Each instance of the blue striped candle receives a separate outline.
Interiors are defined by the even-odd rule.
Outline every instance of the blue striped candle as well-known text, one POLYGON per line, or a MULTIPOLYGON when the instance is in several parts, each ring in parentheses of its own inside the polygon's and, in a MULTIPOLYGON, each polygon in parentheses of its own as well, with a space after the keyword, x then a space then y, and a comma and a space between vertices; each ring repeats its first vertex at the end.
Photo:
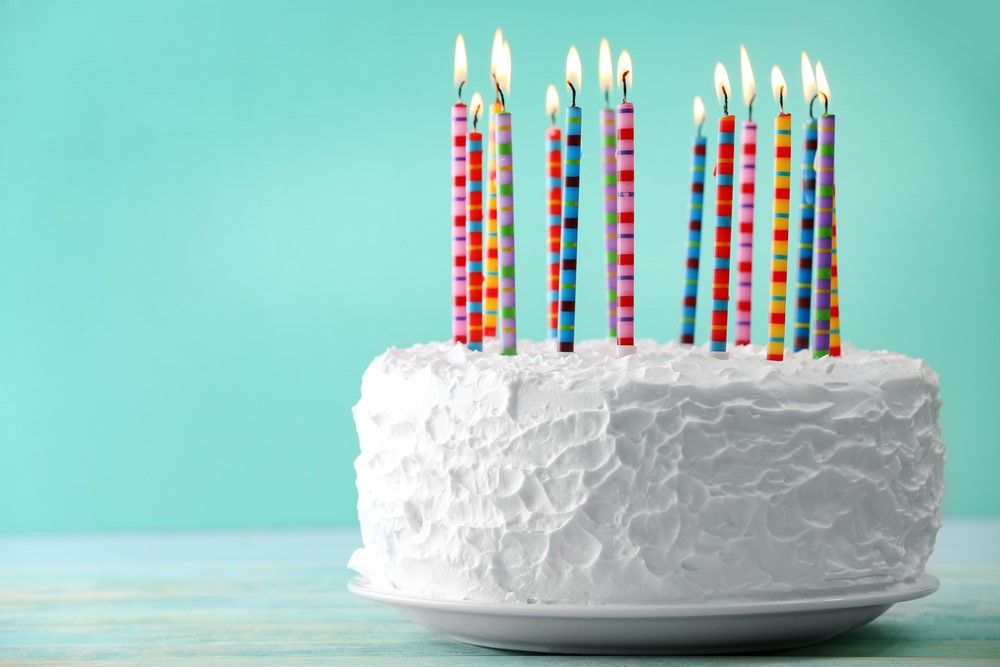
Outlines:
POLYGON ((566 141, 564 167, 564 182, 561 245, 561 257, 558 350, 562 352, 574 352, 577 263, 578 221, 581 147, 582 109, 575 105, 567 108, 566 119, 566 141))
POLYGON ((680 340, 682 344, 694 344, 702 228, 706 155, 706 137, 699 134, 695 138, 693 143, 687 248, 683 294, 680 340))
POLYGON ((804 125, 804 149, 801 173, 802 191, 801 195, 800 232, 798 270, 798 277, 796 289, 796 313, 793 342, 793 351, 808 349, 809 345, 814 239, 815 194, 816 176, 814 165, 818 136, 818 126, 815 118, 809 118, 804 125))

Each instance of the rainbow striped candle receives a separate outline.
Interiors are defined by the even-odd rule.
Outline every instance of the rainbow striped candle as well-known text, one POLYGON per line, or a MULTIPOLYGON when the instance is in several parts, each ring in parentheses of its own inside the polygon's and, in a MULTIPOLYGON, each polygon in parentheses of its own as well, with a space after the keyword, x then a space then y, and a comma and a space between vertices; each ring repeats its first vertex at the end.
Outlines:
MULTIPOLYGON (((483 222, 482 199, 483 189, 482 175, 483 135, 475 129, 477 121, 473 120, 473 130, 467 134, 467 201, 468 271, 467 275, 468 307, 468 349, 479 351, 483 350, 483 291, 483 222)), ((471 108, 475 119, 482 104, 477 93, 472 99, 471 108)))
POLYGON ((804 125, 804 147, 801 174, 802 191, 801 195, 799 256, 798 257, 798 277, 796 293, 796 316, 794 329, 793 350, 797 352, 809 348, 813 262, 815 192, 816 182, 816 174, 814 166, 818 135, 816 118, 809 118, 804 125))
POLYGON ((700 97, 695 97, 693 115, 698 131, 693 141, 687 248, 683 289, 680 335, 680 343, 689 345, 694 344, 702 230, 706 152, 706 139, 700 132, 705 119, 705 107, 700 97))
POLYGON ((547 302, 548 338, 555 341, 558 337, 561 224, 562 208, 562 137, 560 129, 555 125, 555 115, 559 105, 558 94, 554 86, 550 85, 547 91, 546 110, 553 122, 546 134, 547 169, 546 187, 548 192, 547 221, 548 225, 547 248, 547 302))
POLYGON ((618 265, 617 270, 617 346, 620 355, 632 354, 635 349, 634 324, 634 265, 635 261, 634 176, 634 105, 627 101, 628 86, 632 84, 633 76, 631 59, 628 51, 623 51, 618 61, 617 78, 623 83, 623 102, 618 105, 616 113, 617 143, 617 229, 618 233, 617 254, 618 265))
POLYGON ((832 221, 831 270, 830 348, 830 355, 836 357, 841 356, 841 341, 839 299, 838 261, 837 256, 837 223, 836 200, 836 191, 834 186, 832 221))
POLYGON ((605 232, 606 296, 607 304, 607 335, 613 339, 617 339, 617 246, 618 240, 617 213, 616 136, 615 110, 603 107, 600 114, 601 134, 605 232))
POLYGON ((516 344, 517 340, 516 319, 514 223, 512 140, 511 133, 511 114, 503 110, 497 117, 496 133, 497 139, 497 166, 499 253, 499 302, 501 355, 513 355, 517 353, 516 344))
POLYGON ((768 327, 767 359, 780 362, 784 357, 787 288, 791 153, 791 115, 783 112, 775 118, 775 149, 773 215, 770 303, 768 327))
POLYGON ((832 272, 832 258, 835 168, 835 116, 828 114, 830 92, 822 64, 817 61, 816 68, 817 88, 824 101, 824 113, 818 120, 818 140, 816 160, 817 184, 816 196, 817 204, 816 239, 816 278, 814 291, 815 319, 813 338, 813 354, 817 359, 830 353, 830 331, 832 272))
POLYGON ((487 132, 487 176, 488 180, 487 187, 488 206, 487 210, 485 296, 484 329, 484 339, 496 338, 497 326, 499 279, 498 230, 497 194, 497 162, 496 117, 501 111, 500 101, 496 101, 491 106, 487 132))
POLYGON ((710 340, 710 351, 715 352, 726 352, 727 346, 732 226, 733 178, 735 116, 728 114, 728 101, 730 89, 728 76, 722 63, 716 63, 716 89, 723 104, 723 116, 719 118, 717 157, 715 170, 716 182, 716 203, 715 258, 712 293, 712 310, 710 340))
POLYGON ((565 180, 562 215, 560 287, 559 294, 560 302, 559 307, 558 348, 560 352, 574 352, 575 332, 578 225, 581 152, 582 109, 576 105, 566 108, 566 137, 565 180))

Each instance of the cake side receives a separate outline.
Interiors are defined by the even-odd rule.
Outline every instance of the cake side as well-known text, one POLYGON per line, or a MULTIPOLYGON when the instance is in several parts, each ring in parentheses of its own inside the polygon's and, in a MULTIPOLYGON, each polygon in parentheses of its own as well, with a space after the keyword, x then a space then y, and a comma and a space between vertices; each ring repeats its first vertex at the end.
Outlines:
POLYGON ((759 347, 739 347, 722 360, 702 349, 640 342, 639 354, 619 359, 605 340, 580 343, 576 355, 555 355, 546 344, 523 342, 516 358, 477 353, 444 343, 389 350, 374 361, 364 375, 361 398, 354 410, 361 448, 356 465, 363 547, 352 557, 351 566, 378 587, 445 599, 649 603, 741 599, 891 585, 921 574, 940 523, 944 450, 938 426, 938 380, 925 363, 896 354, 846 349, 842 358, 814 360, 801 352, 780 363, 766 362, 759 347))

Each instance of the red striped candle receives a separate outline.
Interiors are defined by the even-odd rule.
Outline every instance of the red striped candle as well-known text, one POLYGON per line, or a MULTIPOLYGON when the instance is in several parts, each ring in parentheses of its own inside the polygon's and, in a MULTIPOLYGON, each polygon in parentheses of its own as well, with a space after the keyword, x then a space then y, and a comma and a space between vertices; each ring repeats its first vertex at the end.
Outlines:
POLYGON ((548 194, 547 201, 547 305, 548 339, 555 340, 558 336, 560 251, 562 204, 562 133, 555 123, 555 115, 559 107, 559 96, 555 87, 550 85, 546 94, 546 111, 553 123, 546 133, 546 149, 547 157, 546 186, 548 194))
POLYGON ((713 275, 711 328, 710 335, 710 352, 725 352, 727 347, 731 252, 735 116, 728 114, 728 99, 731 90, 727 73, 722 63, 717 63, 715 76, 717 95, 723 103, 723 116, 719 118, 717 156, 715 171, 716 181, 716 223, 714 253, 715 262, 713 275))
POLYGON ((470 107, 473 117, 473 131, 468 133, 467 144, 467 306, 469 349, 478 351, 482 351, 483 329, 483 170, 483 134, 477 130, 477 119, 483 108, 482 100, 477 92, 473 97, 470 107))
POLYGON ((837 243, 837 222, 836 199, 836 188, 834 183, 832 222, 831 265, 830 325, 830 355, 836 357, 841 356, 841 338, 839 300, 839 289, 837 243))

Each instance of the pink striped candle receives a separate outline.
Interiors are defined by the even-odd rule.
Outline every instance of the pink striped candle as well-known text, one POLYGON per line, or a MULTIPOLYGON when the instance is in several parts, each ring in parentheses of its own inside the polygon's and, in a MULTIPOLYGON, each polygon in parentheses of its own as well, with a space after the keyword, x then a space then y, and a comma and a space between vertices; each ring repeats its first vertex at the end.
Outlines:
POLYGON ((751 334, 752 278, 755 186, 756 140, 757 126, 754 121, 748 120, 741 123, 740 160, 740 176, 739 195, 740 209, 738 235, 736 312, 735 345, 750 345, 751 334))
POLYGON ((634 327, 634 264, 635 260, 634 229, 634 105, 627 100, 628 87, 632 82, 632 64, 628 51, 623 51, 618 62, 617 77, 623 84, 623 102, 618 105, 616 116, 617 140, 617 231, 617 345, 620 356, 633 353, 635 348, 634 327))
POLYGON ((452 342, 466 344, 468 340, 467 320, 466 229, 466 134, 468 129, 467 108, 460 97, 465 80, 467 67, 464 40, 460 34, 456 39, 454 65, 454 81, 458 91, 458 102, 452 106, 451 121, 452 235, 452 342))

